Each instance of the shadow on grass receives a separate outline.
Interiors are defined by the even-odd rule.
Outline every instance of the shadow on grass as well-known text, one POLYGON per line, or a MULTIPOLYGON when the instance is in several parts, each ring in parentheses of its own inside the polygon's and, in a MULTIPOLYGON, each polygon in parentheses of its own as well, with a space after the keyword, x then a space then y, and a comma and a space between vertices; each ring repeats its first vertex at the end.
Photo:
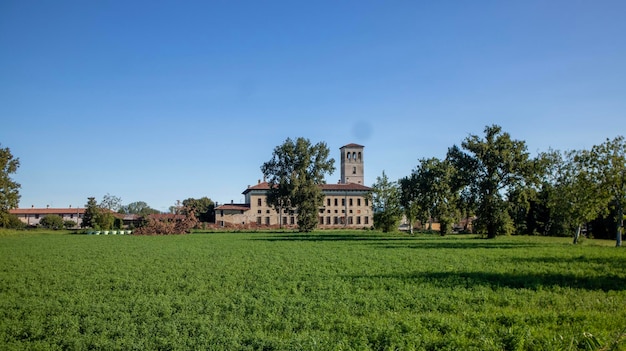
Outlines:
POLYGON ((374 245, 380 248, 393 249, 452 249, 515 249, 522 248, 545 247, 546 244, 526 242, 506 242, 490 239, 478 239, 440 240, 415 240, 409 243, 408 242, 404 243, 387 243, 383 242, 371 243, 371 245, 374 245))
POLYGON ((456 288, 461 287, 470 288, 476 286, 488 286, 494 288, 530 289, 535 290, 546 288, 558 287, 589 290, 616 291, 626 290, 626 280, 615 275, 607 275, 588 277, 582 277, 570 274, 552 273, 541 274, 537 273, 523 273, 519 274, 507 273, 463 272, 433 272, 429 273, 422 273, 408 274, 346 276, 345 278, 357 280, 378 279, 398 279, 404 281, 414 281, 414 283, 432 284, 436 286, 447 288, 456 288))
POLYGON ((626 266, 626 257, 622 256, 618 257, 592 257, 584 255, 579 256, 565 257, 512 257, 507 259, 507 262, 514 262, 521 265, 532 264, 549 264, 556 265, 561 264, 574 265, 597 266, 604 271, 608 272, 617 270, 618 271, 624 270, 626 266))
POLYGON ((398 241, 415 240, 415 238, 403 236, 392 236, 380 234, 344 233, 312 233, 284 234, 280 234, 272 235, 265 235, 251 238, 251 240, 272 241, 386 241, 398 241))

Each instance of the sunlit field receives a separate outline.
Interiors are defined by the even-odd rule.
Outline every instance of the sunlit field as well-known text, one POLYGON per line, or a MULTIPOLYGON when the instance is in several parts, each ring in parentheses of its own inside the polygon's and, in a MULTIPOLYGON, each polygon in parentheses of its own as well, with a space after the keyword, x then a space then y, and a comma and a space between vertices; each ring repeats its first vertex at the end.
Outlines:
POLYGON ((357 231, 353 232, 277 233, 199 233, 182 236, 105 236, 18 232, 0 234, 0 350, 92 349, 97 350, 395 350, 626 350, 626 250, 609 241, 586 240, 575 247, 569 238, 501 237, 491 241, 470 236, 396 235, 357 231))

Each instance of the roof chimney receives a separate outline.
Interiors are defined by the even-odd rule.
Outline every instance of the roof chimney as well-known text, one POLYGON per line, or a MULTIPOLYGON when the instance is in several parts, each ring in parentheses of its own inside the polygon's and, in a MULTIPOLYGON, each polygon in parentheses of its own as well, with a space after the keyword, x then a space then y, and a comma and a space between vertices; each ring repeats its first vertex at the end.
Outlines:
POLYGON ((231 205, 234 204, 234 200, 231 199, 231 205))
POLYGON ((46 205, 46 208, 49 208, 49 205, 46 205))

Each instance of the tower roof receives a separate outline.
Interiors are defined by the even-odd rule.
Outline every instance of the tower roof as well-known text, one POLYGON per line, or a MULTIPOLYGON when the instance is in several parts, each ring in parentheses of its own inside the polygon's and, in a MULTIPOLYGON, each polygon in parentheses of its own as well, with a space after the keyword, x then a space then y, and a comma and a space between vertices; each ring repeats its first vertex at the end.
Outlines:
POLYGON ((355 143, 352 143, 345 145, 340 148, 340 149, 345 148, 365 148, 363 147, 365 146, 361 145, 355 143))

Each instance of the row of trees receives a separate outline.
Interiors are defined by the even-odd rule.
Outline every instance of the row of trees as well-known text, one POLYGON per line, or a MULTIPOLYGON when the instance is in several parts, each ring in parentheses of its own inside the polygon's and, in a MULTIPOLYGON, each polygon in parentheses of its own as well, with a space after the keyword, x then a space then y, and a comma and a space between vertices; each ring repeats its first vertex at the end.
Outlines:
POLYGON ((603 222, 613 222, 613 232, 617 245, 621 246, 623 223, 623 206, 626 201, 626 143, 622 135, 595 146, 589 150, 561 151, 549 150, 531 158, 524 141, 515 140, 499 126, 493 125, 484 129, 485 136, 470 135, 462 142, 460 147, 455 145, 449 148, 445 159, 430 158, 421 159, 410 175, 393 182, 383 173, 373 186, 374 219, 376 226, 386 231, 395 229, 401 216, 405 215, 411 227, 414 220, 426 223, 435 218, 440 224, 441 234, 449 233, 453 224, 464 218, 474 218, 473 231, 486 234, 488 238, 515 233, 522 234, 560 235, 573 232, 576 243, 583 228, 590 223, 594 223, 594 234, 602 237, 603 222))

